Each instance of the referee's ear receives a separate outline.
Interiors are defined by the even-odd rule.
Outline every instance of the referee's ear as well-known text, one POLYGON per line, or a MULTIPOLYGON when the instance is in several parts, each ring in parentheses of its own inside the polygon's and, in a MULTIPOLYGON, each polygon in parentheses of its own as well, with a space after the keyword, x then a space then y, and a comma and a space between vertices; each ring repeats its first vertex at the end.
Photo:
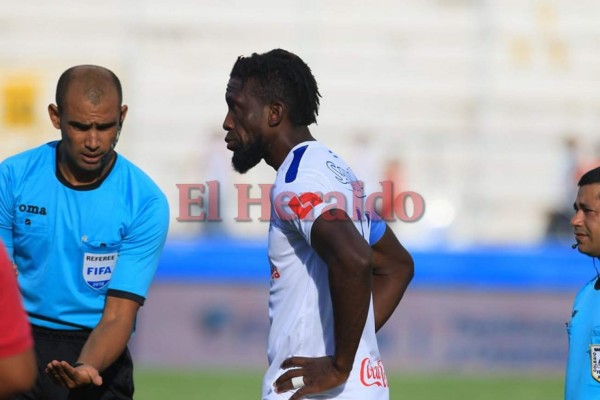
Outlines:
POLYGON ((48 111, 50 119, 53 125, 56 129, 60 129, 61 128, 60 123, 60 114, 58 108, 58 106, 54 104, 50 104, 48 107, 48 111))

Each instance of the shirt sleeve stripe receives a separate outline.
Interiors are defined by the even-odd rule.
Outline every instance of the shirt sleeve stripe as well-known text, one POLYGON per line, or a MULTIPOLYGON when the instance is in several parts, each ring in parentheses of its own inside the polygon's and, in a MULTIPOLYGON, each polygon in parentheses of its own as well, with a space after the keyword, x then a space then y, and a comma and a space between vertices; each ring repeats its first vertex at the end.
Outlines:
POLYGON ((109 296, 131 300, 136 302, 143 306, 145 301, 144 297, 133 293, 114 289, 109 289, 107 292, 107 296, 109 296))

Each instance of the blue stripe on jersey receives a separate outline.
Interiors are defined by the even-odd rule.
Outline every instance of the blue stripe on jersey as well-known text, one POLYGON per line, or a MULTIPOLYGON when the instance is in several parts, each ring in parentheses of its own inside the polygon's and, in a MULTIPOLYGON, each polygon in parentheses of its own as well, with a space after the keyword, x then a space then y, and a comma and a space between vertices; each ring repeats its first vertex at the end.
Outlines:
POLYGON ((292 182, 296 179, 300 162, 303 155, 307 149, 308 145, 300 147, 293 151, 294 155, 293 159, 287 172, 285 178, 285 182, 288 183, 292 182))
POLYGON ((386 224, 384 220, 383 220, 378 217, 372 219, 369 238, 369 245, 373 245, 379 241, 385 232, 386 228, 386 224))

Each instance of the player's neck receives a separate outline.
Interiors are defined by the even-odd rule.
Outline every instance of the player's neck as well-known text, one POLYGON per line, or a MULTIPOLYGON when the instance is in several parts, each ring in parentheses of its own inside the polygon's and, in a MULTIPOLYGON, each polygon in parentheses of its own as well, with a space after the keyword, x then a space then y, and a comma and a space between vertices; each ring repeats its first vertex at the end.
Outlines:
POLYGON ((315 141, 315 140, 307 126, 303 126, 301 127, 295 127, 286 133, 277 136, 277 140, 269 145, 265 151, 265 155, 264 158, 266 163, 277 171, 291 150, 299 144, 308 141, 315 141))

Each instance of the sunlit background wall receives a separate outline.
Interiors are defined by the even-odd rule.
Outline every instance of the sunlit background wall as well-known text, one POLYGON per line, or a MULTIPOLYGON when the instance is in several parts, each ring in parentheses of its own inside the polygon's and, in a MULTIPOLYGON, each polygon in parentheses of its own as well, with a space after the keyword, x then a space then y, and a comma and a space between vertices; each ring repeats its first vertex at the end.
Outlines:
MULTIPOLYGON (((0 158, 59 137, 46 116, 59 75, 71 65, 92 63, 109 67, 121 78, 129 111, 117 150, 144 169, 166 193, 171 206, 171 224, 167 255, 161 266, 171 280, 159 276, 152 296, 142 313, 138 341, 139 357, 149 362, 188 362, 185 354, 174 351, 165 356, 144 351, 156 346, 154 319, 183 291, 174 277, 186 262, 167 257, 189 251, 188 261, 199 269, 212 262, 197 251, 208 241, 238 249, 210 269, 243 268, 244 243, 264 243, 269 223, 259 221, 261 206, 250 206, 251 222, 235 221, 241 211, 237 184, 250 184, 253 199, 261 196, 259 184, 271 184, 275 171, 263 164, 243 176, 233 173, 221 126, 226 112, 224 95, 230 69, 238 56, 280 47, 298 53, 312 69, 323 97, 317 126, 310 127, 315 137, 337 151, 374 190, 381 181, 394 181, 395 194, 408 191, 419 193, 426 201, 425 216, 415 222, 392 221, 391 226, 418 262, 414 291, 409 291, 395 318, 400 327, 404 318, 413 321, 413 330, 387 334, 394 342, 392 365, 418 361, 419 348, 430 352, 420 367, 433 368, 438 356, 463 357, 461 367, 478 366, 478 355, 466 356, 455 348, 460 331, 479 336, 509 329, 518 338, 524 322, 543 318, 527 328, 532 338, 514 351, 531 349, 536 333, 551 331, 553 369, 559 369, 564 356, 563 322, 568 319, 570 302, 579 281, 562 287, 559 281, 573 269, 553 269, 552 282, 509 277, 499 288, 497 272, 510 268, 516 274, 557 268, 556 260, 586 260, 570 250, 568 257, 558 250, 570 244, 567 221, 576 190, 576 177, 600 160, 600 2, 589 0, 452 0, 218 1, 214 0, 130 1, 0 1, 0 158), (182 184, 203 184, 218 180, 219 222, 182 222, 182 184), (517 249, 542 247, 546 249, 502 264, 502 256, 517 249), (501 248, 505 251, 469 257, 482 248, 501 248), (459 252, 467 258, 453 261, 442 251, 459 252), (480 267, 490 272, 481 281, 473 277, 480 267), (428 311, 419 315, 410 313, 419 306, 428 311), (436 314, 438 307, 448 307, 448 313, 436 314), (544 306, 557 300, 552 313, 544 306), (538 258, 557 250, 557 257, 538 258), (483 315, 474 323, 471 315, 483 315), (464 297, 454 301, 453 292, 464 297), (421 340, 427 331, 430 342, 421 340)), ((190 344, 211 333, 231 333, 229 345, 237 340, 234 331, 240 323, 261 344, 266 321, 266 282, 255 276, 232 287, 226 275, 209 280, 203 274, 189 293, 189 311, 180 319, 189 324, 190 344), (219 301, 240 295, 239 286, 257 296, 254 322, 241 323, 240 301, 219 301), (199 309, 203 297, 212 292, 210 307, 199 309)), ((161 326, 162 336, 177 331, 177 319, 161 326)), ((215 349, 203 341, 195 360, 215 349)), ((186 212, 196 216, 203 210, 191 204, 186 212)), ((261 346, 254 355, 263 362, 261 346)), ((486 352, 486 341, 481 339, 481 352, 486 352)))

